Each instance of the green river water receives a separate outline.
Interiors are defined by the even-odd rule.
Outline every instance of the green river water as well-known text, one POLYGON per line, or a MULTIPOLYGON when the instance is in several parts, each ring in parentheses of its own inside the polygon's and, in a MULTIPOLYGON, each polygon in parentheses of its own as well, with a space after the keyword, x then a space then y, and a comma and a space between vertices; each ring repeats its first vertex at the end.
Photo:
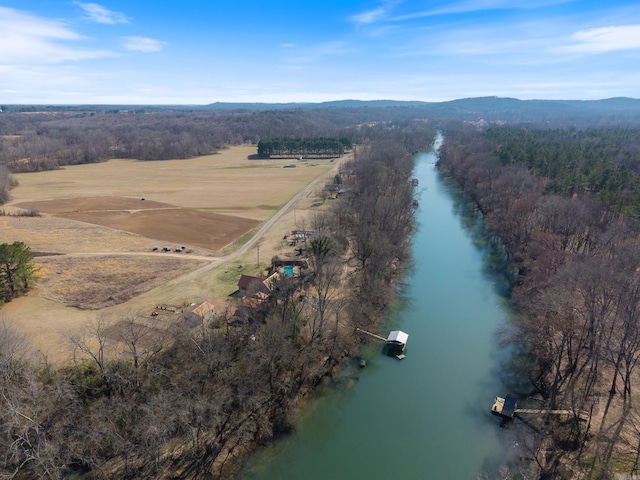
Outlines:
POLYGON ((496 270, 501 264, 492 248, 483 240, 481 222, 469 212, 457 191, 443 180, 436 169, 437 149, 442 140, 438 138, 434 149, 417 155, 414 175, 419 181, 418 229, 414 242, 415 269, 406 280, 402 303, 381 333, 385 338, 389 330, 399 329, 408 333, 407 356, 403 361, 382 355, 382 345, 374 345, 365 355, 367 367, 358 371, 356 361, 351 369, 343 373, 345 380, 309 403, 294 434, 255 454, 238 479, 267 480, 442 479, 474 479, 479 472, 492 471, 503 462, 513 444, 508 431, 499 428, 499 421, 489 413, 493 397, 507 393, 496 372, 502 367, 496 345, 496 332, 509 316, 508 307, 500 292, 505 290, 506 282, 496 270))

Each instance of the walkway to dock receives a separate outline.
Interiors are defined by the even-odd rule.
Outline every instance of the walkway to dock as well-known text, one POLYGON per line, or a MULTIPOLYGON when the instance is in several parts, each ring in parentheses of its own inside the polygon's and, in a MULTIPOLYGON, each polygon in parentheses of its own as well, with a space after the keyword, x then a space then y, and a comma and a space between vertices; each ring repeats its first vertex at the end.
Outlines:
POLYGON ((376 338, 385 342, 387 341, 387 338, 385 338, 381 336, 364 330, 360 328, 356 328, 356 330, 371 336, 376 338))
POLYGON ((584 421, 588 421, 590 417, 588 413, 582 412, 575 413, 575 412, 571 410, 560 410, 538 409, 516 409, 513 414, 529 414, 542 415, 546 414, 559 415, 563 415, 572 416, 575 414, 580 420, 584 421))
POLYGON ((582 421, 589 421, 590 415, 584 411, 576 412, 572 410, 564 409, 529 409, 517 408, 517 397, 513 394, 509 394, 504 398, 500 397, 496 397, 491 409, 491 413, 502 417, 511 420, 514 416, 518 416, 521 420, 525 421, 520 415, 563 415, 571 417, 575 416, 582 421))

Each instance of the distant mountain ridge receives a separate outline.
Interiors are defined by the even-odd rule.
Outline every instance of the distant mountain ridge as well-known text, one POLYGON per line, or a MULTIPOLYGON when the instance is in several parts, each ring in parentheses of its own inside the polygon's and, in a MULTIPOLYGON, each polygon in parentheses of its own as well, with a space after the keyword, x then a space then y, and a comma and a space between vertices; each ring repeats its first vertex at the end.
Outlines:
POLYGON ((312 103, 297 102, 283 103, 249 103, 217 102, 201 107, 216 110, 266 110, 299 109, 346 108, 356 108, 369 107, 380 108, 399 107, 403 108, 412 107, 428 107, 440 109, 460 109, 469 110, 480 109, 547 108, 562 107, 616 110, 627 110, 631 109, 640 111, 640 99, 625 97, 618 97, 596 100, 547 100, 543 99, 527 100, 521 100, 517 98, 490 96, 488 97, 472 97, 440 102, 409 101, 393 100, 357 100, 351 99, 312 103))
POLYGON ((444 120, 449 119, 472 121, 501 121, 531 123, 546 123, 550 126, 555 125, 601 125, 626 123, 640 126, 640 99, 619 97, 597 100, 523 100, 506 97, 473 97, 441 102, 382 100, 369 101, 359 100, 344 100, 316 103, 214 103, 199 108, 213 111, 228 112, 235 112, 299 110, 314 110, 318 111, 337 110, 367 111, 371 114, 385 114, 390 118, 427 118, 444 120))
POLYGON ((264 112, 273 111, 288 112, 314 111, 323 116, 336 118, 346 113, 356 122, 425 119, 444 121, 450 120, 528 123, 543 124, 550 126, 595 126, 616 125, 640 126, 640 99, 625 97, 616 97, 598 100, 547 100, 543 99, 523 100, 507 97, 488 96, 465 98, 441 102, 408 101, 384 99, 378 100, 360 100, 352 99, 321 102, 281 103, 217 102, 206 105, 18 105, 1 106, 5 112, 91 112, 103 111, 107 113, 148 113, 166 111, 206 112, 226 114, 264 112))

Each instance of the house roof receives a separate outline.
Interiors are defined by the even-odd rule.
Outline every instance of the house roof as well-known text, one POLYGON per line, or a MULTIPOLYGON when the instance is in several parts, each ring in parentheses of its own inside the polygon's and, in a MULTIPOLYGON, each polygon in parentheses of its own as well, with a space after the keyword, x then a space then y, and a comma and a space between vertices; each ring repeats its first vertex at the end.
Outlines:
POLYGON ((391 331, 386 341, 389 343, 389 342, 398 343, 404 345, 407 343, 408 335, 407 333, 400 331, 391 331))
POLYGON ((504 405, 501 413, 513 416, 517 407, 517 401, 518 399, 516 395, 509 393, 511 394, 507 394, 504 400, 504 405))
POLYGON ((205 301, 191 309, 191 312, 201 317, 205 317, 206 314, 210 312, 215 312, 215 307, 212 303, 205 301))
POLYGON ((237 285, 239 289, 247 289, 253 285, 253 284, 258 283, 262 284, 262 283, 264 279, 260 277, 251 276, 247 275, 241 275, 237 285))
POLYGON ((270 291, 274 289, 274 284, 280 277, 279 273, 275 272, 270 276, 263 281, 263 283, 270 291))

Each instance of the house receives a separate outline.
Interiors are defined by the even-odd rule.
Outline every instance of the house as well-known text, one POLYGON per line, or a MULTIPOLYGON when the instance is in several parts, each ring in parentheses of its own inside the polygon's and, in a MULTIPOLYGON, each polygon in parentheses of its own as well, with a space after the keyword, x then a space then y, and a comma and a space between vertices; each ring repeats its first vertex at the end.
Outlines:
MULTIPOLYGON (((269 292, 273 291, 275 284, 280 277, 280 276, 279 272, 276 272, 271 275, 265 279, 264 278, 263 284, 269 292)), ((268 296, 267 292, 263 291, 259 292, 258 293, 263 295, 268 296)), ((255 295, 259 297, 261 295, 255 295)))
POLYGON ((304 270, 308 268, 308 262, 305 260, 281 260, 277 257, 272 260, 270 272, 280 272, 288 276, 301 276, 304 270))
POLYGON ((204 324, 215 318, 215 307, 212 303, 205 301, 198 304, 192 304, 189 308, 184 311, 182 318, 182 325, 187 328, 190 329, 204 324))
POLYGON ((265 279, 261 277, 257 277, 243 274, 240 278, 237 285, 238 289, 238 295, 242 297, 248 295, 250 296, 258 292, 263 291, 266 289, 264 282, 265 279))
POLYGON ((188 313, 197 317, 203 320, 209 320, 215 316, 215 306, 211 303, 207 301, 203 301, 189 309, 188 313))

